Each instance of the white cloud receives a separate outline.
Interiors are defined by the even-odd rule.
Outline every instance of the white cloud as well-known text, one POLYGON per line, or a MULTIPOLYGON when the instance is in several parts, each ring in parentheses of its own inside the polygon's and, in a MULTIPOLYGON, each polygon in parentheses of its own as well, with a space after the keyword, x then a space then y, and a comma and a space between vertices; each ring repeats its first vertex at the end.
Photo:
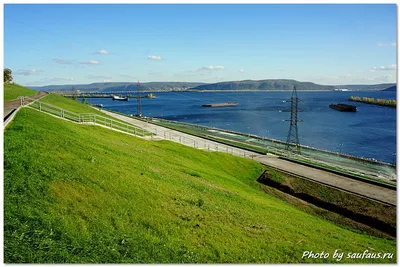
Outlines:
POLYGON ((37 75, 41 74, 43 71, 39 69, 22 70, 22 69, 14 73, 17 75, 25 75, 23 76, 37 75))
POLYGON ((100 54, 105 55, 109 54, 109 52, 103 49, 99 50, 94 54, 100 54))
POLYGON ((67 81, 73 81, 76 79, 72 78, 65 78, 59 77, 56 77, 46 80, 48 82, 52 82, 67 81))
POLYGON ((393 42, 389 43, 377 43, 378 48, 379 47, 388 46, 396 46, 397 45, 396 42, 393 42))
POLYGON ((88 60, 90 61, 80 62, 82 64, 96 65, 100 63, 99 62, 95 60, 88 60))
POLYGON ((47 84, 47 85, 51 83, 57 83, 61 82, 65 83, 66 82, 70 82, 76 80, 73 78, 66 78, 58 77, 55 77, 51 78, 47 78, 39 80, 33 81, 29 81, 25 84, 34 85, 42 85, 47 84))
POLYGON ((99 75, 88 75, 86 76, 85 77, 85 78, 92 79, 102 79, 107 80, 112 79, 112 77, 99 75))
POLYGON ((158 76, 163 74, 160 72, 148 72, 148 75, 151 75, 158 76))
POLYGON ((147 59, 152 60, 163 60, 164 58, 160 56, 151 55, 147 57, 149 58, 147 59))
POLYGON ((203 67, 202 70, 223 70, 224 68, 224 66, 215 65, 217 66, 209 65, 211 66, 203 67))
POLYGON ((56 61, 54 62, 61 64, 72 64, 74 63, 70 60, 67 60, 59 58, 57 58, 53 60, 56 61))
POLYGON ((374 72, 378 70, 383 71, 387 71, 396 70, 397 66, 396 64, 391 64, 393 65, 383 66, 378 67, 374 67, 368 71, 373 72, 374 72))
POLYGON ((134 76, 122 74, 117 76, 120 76, 118 77, 131 78, 136 78, 134 76))
POLYGON ((244 73, 244 70, 242 69, 239 70, 240 73, 244 73))

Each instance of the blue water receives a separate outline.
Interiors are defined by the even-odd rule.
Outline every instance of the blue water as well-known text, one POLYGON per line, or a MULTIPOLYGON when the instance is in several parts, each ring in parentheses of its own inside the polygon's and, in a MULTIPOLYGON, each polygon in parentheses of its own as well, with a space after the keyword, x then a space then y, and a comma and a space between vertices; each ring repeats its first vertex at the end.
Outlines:
MULTIPOLYGON (((298 123, 299 138, 301 144, 323 149, 390 162, 394 162, 394 153, 396 153, 396 109, 394 108, 351 102, 347 100, 351 95, 387 99, 396 99, 396 92, 356 92, 299 92, 298 96, 303 102, 299 103, 299 108, 305 111, 298 114, 299 119, 304 121, 298 123), (329 108, 330 103, 349 103, 357 106, 357 112, 340 112, 329 108)), ((197 124, 253 134, 286 141, 290 123, 282 121, 290 119, 290 102, 283 102, 290 99, 292 92, 251 92, 199 93, 189 92, 181 93, 170 92, 166 93, 156 93, 157 99, 142 99, 142 114, 146 116, 197 124), (239 106, 210 108, 200 106, 206 103, 232 102, 239 102, 239 106)), ((105 108, 128 114, 137 114, 137 99, 131 99, 127 102, 93 98, 89 100, 94 104, 103 104, 105 108)))

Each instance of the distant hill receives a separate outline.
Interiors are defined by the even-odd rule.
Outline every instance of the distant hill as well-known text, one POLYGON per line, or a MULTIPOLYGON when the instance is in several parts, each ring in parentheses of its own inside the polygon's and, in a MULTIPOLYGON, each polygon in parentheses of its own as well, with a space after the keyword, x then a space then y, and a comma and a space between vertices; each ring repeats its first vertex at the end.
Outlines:
POLYGON ((295 80, 283 79, 270 79, 266 80, 250 80, 236 81, 224 82, 209 84, 199 85, 191 90, 200 90, 198 91, 207 90, 258 90, 262 91, 283 90, 292 90, 294 85, 300 91, 305 90, 320 91, 320 90, 327 91, 336 89, 334 86, 321 85, 309 82, 300 82, 295 80))
POLYGON ((395 85, 393 86, 392 86, 388 88, 381 90, 384 91, 396 91, 397 90, 397 86, 395 85))
MULTIPOLYGON (((58 85, 40 86, 42 87, 34 86, 27 86, 30 88, 39 91, 47 91, 49 92, 54 91, 61 92, 79 90, 83 92, 87 92, 122 91, 137 91, 137 82, 111 82, 109 83, 94 83, 88 84, 66 85, 58 85)), ((206 83, 194 82, 150 82, 146 83, 141 83, 140 91, 177 91, 186 90, 206 83)))
POLYGON ((335 86, 335 88, 339 89, 343 89, 358 90, 362 91, 363 90, 383 90, 397 85, 394 83, 385 83, 383 84, 365 85, 343 85, 335 86))
MULTIPOLYGON (((304 82, 288 79, 266 79, 264 80, 251 80, 233 81, 214 83, 210 84, 197 82, 155 82, 141 83, 141 91, 167 91, 185 91, 189 90, 200 91, 224 91, 241 90, 239 91, 252 90, 268 91, 279 90, 292 90, 294 85, 300 91, 332 91, 336 89, 345 89, 365 91, 370 90, 382 90, 397 86, 395 83, 391 83, 370 85, 322 85, 309 82, 304 82)), ((137 91, 137 82, 109 82, 107 83, 94 83, 88 84, 66 85, 32 86, 26 86, 37 91, 46 91, 50 92, 55 91, 62 92, 78 90, 82 92, 104 92, 127 91, 137 91)))

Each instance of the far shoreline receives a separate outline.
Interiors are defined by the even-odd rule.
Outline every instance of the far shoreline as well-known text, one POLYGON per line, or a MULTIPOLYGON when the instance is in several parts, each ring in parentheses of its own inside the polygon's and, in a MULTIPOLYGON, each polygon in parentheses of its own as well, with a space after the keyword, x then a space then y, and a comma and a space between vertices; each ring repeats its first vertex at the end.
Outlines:
MULTIPOLYGON (((260 92, 264 93, 275 92, 285 92, 292 93, 292 90, 167 90, 147 90, 145 91, 141 91, 140 93, 183 93, 189 92, 192 93, 221 93, 228 92, 226 93, 237 92, 260 92)), ((340 90, 297 90, 298 93, 305 92, 377 92, 379 91, 386 92, 382 90, 348 90, 344 91, 340 90)), ((126 94, 130 93, 133 94, 137 94, 137 91, 108 91, 110 92, 105 91, 97 92, 90 91, 88 92, 81 92, 80 95, 97 94, 126 94)), ((51 93, 55 93, 63 95, 74 94, 73 92, 67 91, 50 91, 51 93)), ((393 91, 386 91, 391 92, 393 91)))

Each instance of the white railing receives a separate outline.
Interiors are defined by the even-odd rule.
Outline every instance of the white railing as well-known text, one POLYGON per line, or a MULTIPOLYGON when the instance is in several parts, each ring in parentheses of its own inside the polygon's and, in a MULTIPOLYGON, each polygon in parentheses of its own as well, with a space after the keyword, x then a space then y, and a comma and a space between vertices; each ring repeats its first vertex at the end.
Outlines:
MULTIPOLYGON (((124 132, 135 135, 144 137, 147 131, 137 126, 109 118, 93 113, 76 113, 50 104, 27 97, 21 97, 21 104, 24 106, 29 106, 38 110, 44 112, 66 119, 79 123, 93 123, 93 124, 107 127, 124 132)), ((152 133, 147 133, 152 136, 152 133)))

